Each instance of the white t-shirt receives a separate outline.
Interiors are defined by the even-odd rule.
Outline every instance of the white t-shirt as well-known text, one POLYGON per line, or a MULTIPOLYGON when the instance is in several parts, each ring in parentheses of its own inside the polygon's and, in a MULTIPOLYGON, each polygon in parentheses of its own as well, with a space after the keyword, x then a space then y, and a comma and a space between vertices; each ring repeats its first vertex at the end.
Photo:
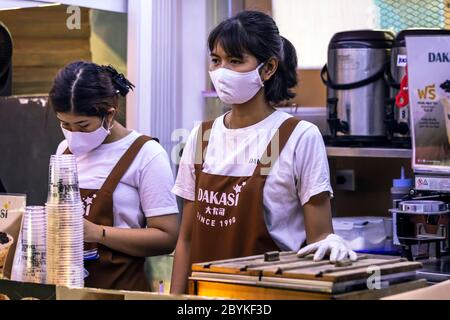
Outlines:
MULTIPOLYGON (((131 165, 122 178, 113 194, 113 204, 114 226, 121 228, 142 228, 146 226, 146 218, 178 213, 178 209, 175 196, 170 192, 173 185, 174 178, 167 153, 160 144, 155 141, 148 141, 142 148, 131 165)), ((110 144, 103 144, 94 150, 82 156, 76 156, 80 189, 100 189, 116 164, 137 138, 142 135, 135 131, 133 131, 125 137, 110 144)), ((57 154, 61 154, 67 149, 67 141, 63 140, 57 150, 57 154)))
MULTIPOLYGON (((263 193, 264 217, 268 230, 273 240, 282 250, 291 251, 297 251, 306 239, 303 210, 302 206, 308 202, 314 196, 327 191, 333 196, 330 180, 328 160, 324 143, 319 129, 314 125, 306 121, 301 121, 295 129, 267 178, 263 193)), ((257 161, 266 150, 268 144, 277 130, 285 120, 292 116, 288 114, 277 110, 267 118, 256 124, 249 127, 238 129, 227 129, 224 124, 224 116, 217 118, 213 125, 203 168, 203 172, 216 175, 233 176, 251 176, 255 170, 257 161)), ((197 141, 197 135, 200 126, 197 126, 191 133, 186 143, 180 163, 178 175, 172 192, 185 199, 194 201, 195 195, 195 153, 197 141)))

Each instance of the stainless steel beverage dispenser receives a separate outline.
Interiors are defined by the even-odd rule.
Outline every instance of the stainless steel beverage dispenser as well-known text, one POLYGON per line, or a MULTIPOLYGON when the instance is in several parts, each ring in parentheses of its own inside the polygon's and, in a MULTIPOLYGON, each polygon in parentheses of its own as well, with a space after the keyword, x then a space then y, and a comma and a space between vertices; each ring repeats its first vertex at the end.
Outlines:
POLYGON ((386 101, 389 96, 388 88, 384 78, 385 70, 389 64, 391 49, 395 36, 391 31, 377 30, 358 30, 336 33, 331 40, 328 49, 328 63, 322 71, 322 79, 327 87, 328 120, 331 139, 358 141, 386 141, 386 128, 385 123, 386 101))

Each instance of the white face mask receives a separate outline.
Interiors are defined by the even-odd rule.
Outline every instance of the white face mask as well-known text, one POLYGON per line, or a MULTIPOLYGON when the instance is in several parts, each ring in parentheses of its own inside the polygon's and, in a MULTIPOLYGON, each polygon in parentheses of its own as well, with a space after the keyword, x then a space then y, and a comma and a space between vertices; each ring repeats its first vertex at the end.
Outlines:
POLYGON ((219 97, 225 104, 242 104, 247 102, 253 98, 260 90, 264 85, 258 70, 265 64, 263 62, 253 71, 243 73, 234 71, 224 68, 220 68, 214 71, 209 72, 212 81, 219 97))
POLYGON ((111 130, 112 126, 109 127, 108 130, 104 128, 104 118, 99 128, 92 132, 74 132, 67 130, 61 126, 64 135, 68 143, 69 150, 75 155, 77 156, 85 154, 95 149, 101 145, 105 140, 107 136, 111 134, 111 130))

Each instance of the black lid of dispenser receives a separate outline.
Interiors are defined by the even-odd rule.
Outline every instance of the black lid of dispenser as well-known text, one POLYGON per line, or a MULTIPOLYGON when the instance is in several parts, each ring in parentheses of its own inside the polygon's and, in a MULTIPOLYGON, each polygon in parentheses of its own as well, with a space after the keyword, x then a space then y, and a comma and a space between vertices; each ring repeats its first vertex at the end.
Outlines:
POLYGON ((421 36, 442 35, 450 35, 450 30, 428 28, 430 29, 407 29, 403 30, 398 33, 394 43, 394 47, 404 47, 406 46, 406 42, 405 40, 406 36, 421 36))
POLYGON ((336 33, 332 38, 329 45, 329 49, 352 48, 388 48, 392 47, 392 43, 395 39, 395 35, 392 31, 384 30, 361 30, 347 31, 336 33))

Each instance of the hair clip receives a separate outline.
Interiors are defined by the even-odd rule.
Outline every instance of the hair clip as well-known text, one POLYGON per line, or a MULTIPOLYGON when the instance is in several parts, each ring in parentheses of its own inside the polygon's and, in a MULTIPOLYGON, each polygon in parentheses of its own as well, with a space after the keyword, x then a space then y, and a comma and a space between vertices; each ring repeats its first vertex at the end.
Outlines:
POLYGON ((116 93, 122 95, 124 98, 129 92, 129 91, 134 89, 135 87, 123 74, 118 72, 112 65, 107 65, 109 66, 103 66, 101 67, 104 71, 108 72, 111 76, 114 84, 117 90, 116 93))

